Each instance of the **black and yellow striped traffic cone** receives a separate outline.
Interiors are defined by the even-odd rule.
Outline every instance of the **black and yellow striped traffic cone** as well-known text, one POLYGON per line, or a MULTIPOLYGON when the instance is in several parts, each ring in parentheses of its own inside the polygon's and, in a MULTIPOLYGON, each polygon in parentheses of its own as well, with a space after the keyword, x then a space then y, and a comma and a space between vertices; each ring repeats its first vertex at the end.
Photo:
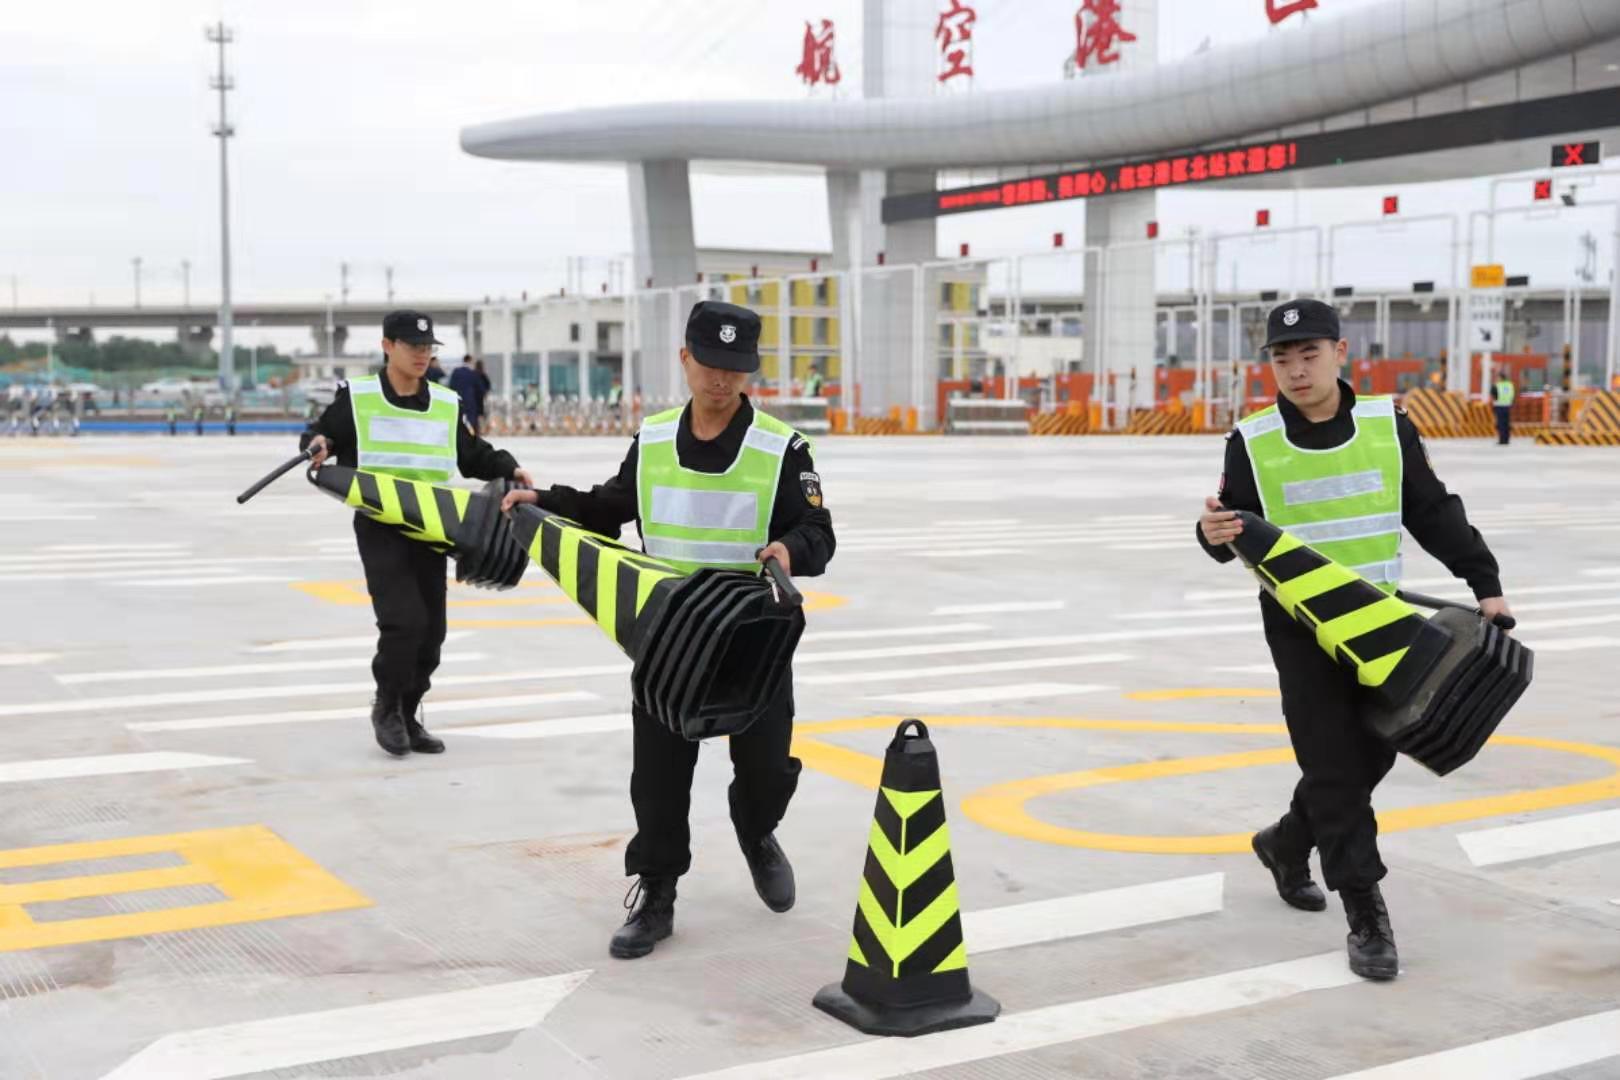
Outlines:
POLYGON ((917 719, 903 721, 886 751, 843 981, 823 987, 813 998, 814 1005, 867 1034, 913 1036, 990 1022, 1001 1012, 999 1002, 971 985, 937 756, 925 725, 917 719))
MULTIPOLYGON (((1243 529, 1230 546, 1284 610, 1313 633, 1320 647, 1354 672, 1370 698, 1364 720, 1385 741, 1439 775, 1445 775, 1471 760, 1531 683, 1534 655, 1494 623, 1471 611, 1447 609, 1426 620, 1400 594, 1391 595, 1255 514, 1238 512, 1243 529)), ((1413 596, 1431 607, 1444 603, 1413 596)))
POLYGON ((705 569, 689 574, 538 507, 525 505, 512 511, 512 532, 518 544, 634 663, 630 680, 635 703, 670 730, 692 740, 740 733, 763 715, 789 674, 791 660, 805 623, 801 607, 777 595, 781 586, 741 572, 705 569))
POLYGON ((515 588, 527 566, 521 550, 511 536, 509 524, 498 510, 507 482, 495 481, 479 492, 337 465, 327 465, 309 472, 311 484, 380 524, 397 528, 409 538, 455 556, 458 582, 499 589, 515 588))

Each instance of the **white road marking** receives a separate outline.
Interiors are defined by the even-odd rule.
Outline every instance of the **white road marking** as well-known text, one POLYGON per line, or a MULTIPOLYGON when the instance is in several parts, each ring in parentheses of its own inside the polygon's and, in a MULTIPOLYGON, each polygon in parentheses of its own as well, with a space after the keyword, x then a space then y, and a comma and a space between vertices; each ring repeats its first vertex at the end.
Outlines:
POLYGON ((0 667, 35 665, 57 659, 61 654, 40 652, 33 653, 0 654, 0 667))
POLYGON ((20 514, 8 513, 5 520, 9 524, 27 522, 97 521, 96 515, 70 514, 20 514))
POLYGON ((1574 628, 1598 625, 1611 625, 1620 622, 1620 613, 1610 615, 1577 617, 1552 620, 1530 620, 1524 628, 1537 633, 1548 630, 1574 628))
POLYGON ((834 685, 888 682, 913 679, 946 678, 956 676, 1069 667, 1096 664, 1129 662, 1135 659, 1134 655, 1121 653, 1107 653, 1073 657, 1039 657, 1016 660, 942 666, 916 667, 879 671, 844 672, 822 675, 795 675, 795 684, 812 685, 834 685))
POLYGON ((1620 844, 1620 810, 1606 810, 1459 834, 1457 839, 1474 866, 1488 866, 1584 850, 1588 848, 1620 844))
POLYGON ((215 1080, 481 1036, 521 1031, 539 1023, 593 972, 586 970, 560 975, 350 1007, 311 1012, 176 1033, 158 1039, 106 1075, 102 1080, 215 1080))
POLYGON ((190 549, 191 545, 179 542, 153 542, 149 543, 124 543, 112 544, 90 543, 74 543, 46 545, 36 550, 46 553, 98 552, 103 553, 127 553, 145 551, 184 551, 190 549))
POLYGON ((1243 607, 1189 607, 1165 610, 1132 611, 1114 614, 1113 618, 1126 621, 1157 620, 1166 620, 1203 617, 1220 617, 1227 618, 1251 616, 1256 612, 1253 604, 1243 607))
POLYGON ((1274 674, 1276 669, 1272 663, 1263 663, 1259 664, 1217 666, 1206 669, 1212 672, 1243 674, 1274 674))
POLYGON ((868 695, 869 700, 904 702, 936 706, 962 704, 973 704, 1086 694, 1112 688, 1107 686, 1092 684, 1038 683, 1031 683, 951 688, 875 695, 868 695))
POLYGON ((963 913, 964 936, 970 957, 996 950, 1111 931, 1222 911, 1224 873, 1214 873, 963 913))
POLYGON ((476 725, 461 727, 446 727, 439 729, 442 734, 506 740, 521 740, 631 730, 633 718, 629 712, 588 716, 570 717, 503 724, 476 725))
MULTIPOLYGON (((361 682, 220 688, 196 691, 181 691, 136 695, 0 705, 0 717, 55 715, 69 713, 238 701, 252 701, 280 697, 320 697, 349 694, 371 694, 375 688, 373 680, 361 682)), ((629 674, 632 665, 627 663, 535 672, 506 671, 483 674, 436 676, 433 681, 438 689, 453 686, 484 686, 501 682, 519 682, 629 674)))
POLYGON ((1556 639, 1548 641, 1538 640, 1533 647, 1536 654, 1578 651, 1599 648, 1613 648, 1620 649, 1620 638, 1595 636, 1565 639, 1556 639))
POLYGON ((1620 1056, 1620 1010, 1613 1010, 1438 1052, 1340 1076, 1333 1080, 1526 1080, 1620 1056))
POLYGON ((1247 623, 1193 627, 1175 627, 1019 638, 994 639, 971 642, 934 643, 863 650, 846 650, 809 653, 795 657, 795 666, 824 663, 1029 649, 1107 643, 1170 639, 1224 633, 1257 632, 1257 624, 1247 623))
POLYGON ((931 614, 935 616, 956 616, 1053 611, 1064 609, 1065 604, 1064 600, 1048 600, 1044 601, 1014 601, 995 603, 953 605, 934 608, 931 614))
MULTIPOLYGON (((202 730, 338 720, 364 720, 370 718, 369 706, 362 705, 345 708, 187 718, 171 720, 130 722, 125 725, 128 730, 142 732, 202 730)), ((596 701, 600 696, 588 691, 576 690, 551 693, 437 701, 429 697, 426 707, 429 720, 446 713, 474 712, 539 705, 596 701)))
MULTIPOLYGON (((1608 591, 1614 586, 1555 586, 1540 588, 1513 589, 1515 615, 1539 612, 1620 607, 1620 596, 1575 600, 1559 600, 1518 604, 1515 598, 1544 591, 1608 591)), ((1253 606, 1243 607, 1190 607, 1129 612, 1117 614, 1113 617, 1120 620, 1162 620, 1206 616, 1234 617, 1253 612, 1253 606)), ((1476 601, 1471 595, 1441 594, 1440 598, 1473 605, 1476 601)))
POLYGON ((1140 1028, 1283 1000, 1308 991, 1338 988, 1362 982, 1346 966, 1342 950, 1297 960, 1016 1013, 1004 1014, 993 1023, 913 1039, 877 1038, 766 1062, 758 1062, 686 1077, 695 1080, 884 1080, 1140 1028))
POLYGON ((140 773, 252 763, 247 759, 175 752, 142 752, 121 754, 6 762, 0 764, 0 783, 4 783, 140 773))
POLYGON ((1603 567, 1601 568, 1594 568, 1584 569, 1580 571, 1583 575, 1592 576, 1615 576, 1620 575, 1620 567, 1603 567))
POLYGON ((1019 549, 1007 547, 1002 548, 990 547, 981 548, 939 549, 908 549, 904 552, 921 558, 980 558, 1010 554, 1016 554, 1019 549))
MULTIPOLYGON (((57 674, 55 679, 65 686, 120 681, 165 680, 340 670, 362 668, 369 663, 369 658, 351 656, 339 658, 165 669, 154 668, 57 674)), ((447 664, 484 660, 484 653, 444 653, 440 662, 447 664)))
POLYGON ((184 576, 168 578, 146 578, 125 580, 117 579, 106 582, 106 584, 136 587, 153 588, 280 583, 290 582, 300 579, 284 576, 246 575, 231 574, 227 576, 184 576))
MULTIPOLYGON (((317 651, 352 647, 356 648, 375 649, 378 639, 376 633, 358 636, 292 639, 268 643, 250 648, 248 652, 256 654, 317 651)), ((445 644, 471 635, 471 630, 449 631, 444 637, 445 644)))
POLYGON ((815 632, 805 632, 801 638, 801 644, 850 640, 921 637, 963 633, 982 633, 991 629, 988 625, 971 623, 937 624, 914 626, 815 632))

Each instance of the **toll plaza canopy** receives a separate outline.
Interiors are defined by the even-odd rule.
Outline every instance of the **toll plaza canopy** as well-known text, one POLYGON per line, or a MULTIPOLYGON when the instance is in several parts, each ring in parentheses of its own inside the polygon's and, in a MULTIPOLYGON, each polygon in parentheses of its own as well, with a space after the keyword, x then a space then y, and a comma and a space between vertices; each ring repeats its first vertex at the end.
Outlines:
POLYGON ((1369 7, 1145 69, 1039 87, 955 95, 816 101, 671 102, 576 110, 473 125, 462 130, 461 145, 469 153, 490 158, 545 161, 714 160, 817 166, 838 170, 985 167, 1110 160, 1250 139, 1432 92, 1590 48, 1620 35, 1620 4, 1613 0, 1389 0, 1369 7))

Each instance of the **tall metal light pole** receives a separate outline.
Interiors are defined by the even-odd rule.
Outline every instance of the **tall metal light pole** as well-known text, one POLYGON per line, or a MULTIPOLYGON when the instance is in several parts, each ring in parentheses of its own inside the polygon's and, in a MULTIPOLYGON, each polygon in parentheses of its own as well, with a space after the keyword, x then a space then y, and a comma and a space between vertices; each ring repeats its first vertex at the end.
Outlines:
POLYGON ((394 297, 394 287, 393 283, 394 269, 393 265, 385 267, 386 289, 386 298, 388 303, 392 304, 394 297))
POLYGON ((141 306, 141 280, 142 258, 137 256, 132 259, 134 278, 134 307, 138 310, 141 306))
POLYGON ((191 263, 189 259, 182 259, 181 264, 183 287, 183 306, 189 309, 190 303, 190 277, 191 263))
POLYGON ((218 61, 217 74, 210 78, 210 87, 219 93, 219 120, 212 133, 219 140, 221 245, 221 278, 219 376, 222 389, 229 390, 234 380, 234 359, 232 339, 231 276, 228 166, 228 141, 235 133, 228 119, 227 93, 234 88, 234 81, 226 70, 226 48, 234 39, 234 33, 222 21, 205 29, 206 40, 218 46, 218 61))

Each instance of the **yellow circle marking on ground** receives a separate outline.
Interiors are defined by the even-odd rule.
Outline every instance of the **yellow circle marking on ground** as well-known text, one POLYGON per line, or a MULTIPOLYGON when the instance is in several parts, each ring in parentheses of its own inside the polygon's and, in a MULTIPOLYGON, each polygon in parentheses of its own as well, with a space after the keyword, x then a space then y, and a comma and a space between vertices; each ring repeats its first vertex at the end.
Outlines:
MULTIPOLYGON (((1023 839, 1097 850, 1161 854, 1226 854, 1248 852, 1251 833, 1162 836, 1105 833, 1058 826, 1036 818, 1025 805, 1034 798, 1090 787, 1294 762, 1291 748, 1281 747, 1218 755, 1151 761, 1018 780, 979 789, 962 800, 963 813, 981 825, 1023 839)), ((1592 781, 1382 812, 1377 816, 1381 832, 1396 832, 1620 798, 1620 749, 1585 743, 1500 734, 1490 740, 1492 745, 1556 751, 1599 760, 1615 766, 1609 775, 1592 781)), ((950 716, 922 718, 930 727, 1032 728, 1218 734, 1272 734, 1284 732, 1282 725, 1043 718, 950 716)), ((810 738, 796 737, 793 751, 807 766, 873 789, 881 776, 882 759, 810 738)), ((900 717, 876 717, 796 725, 799 735, 893 728, 900 717)))

